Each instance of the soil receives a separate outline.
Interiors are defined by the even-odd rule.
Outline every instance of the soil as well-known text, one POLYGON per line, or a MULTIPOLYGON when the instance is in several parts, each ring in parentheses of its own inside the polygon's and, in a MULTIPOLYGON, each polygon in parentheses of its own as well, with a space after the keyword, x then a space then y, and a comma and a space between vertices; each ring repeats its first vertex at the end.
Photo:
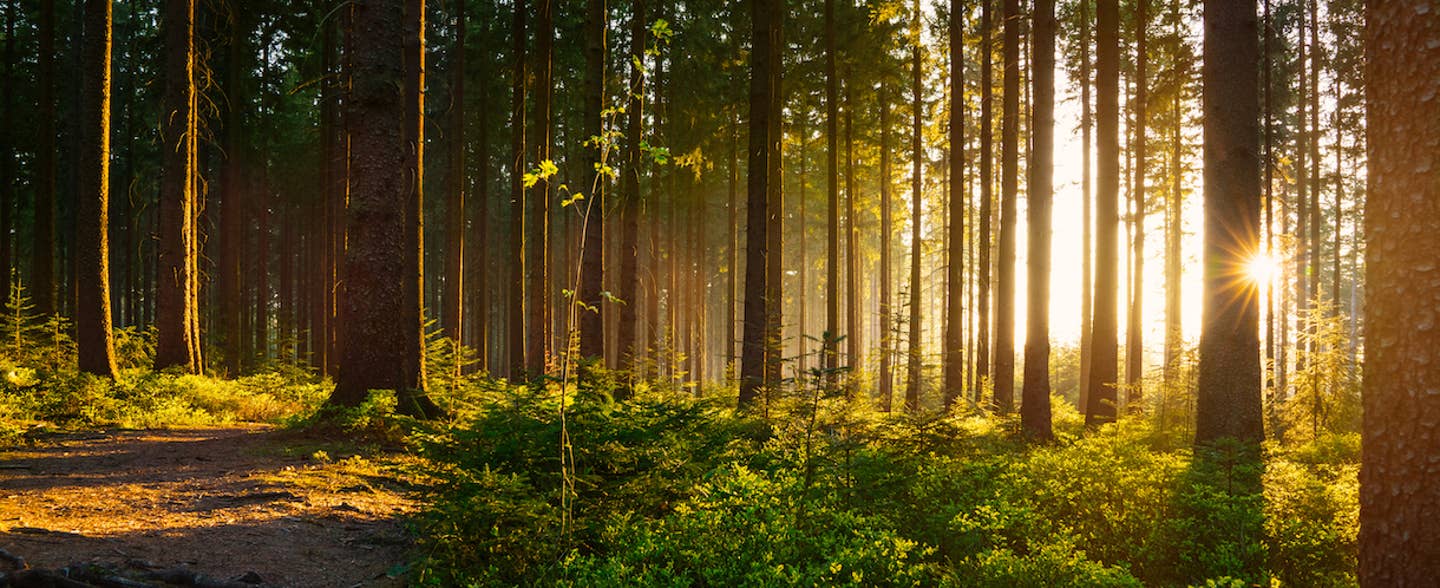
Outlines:
MULTIPOLYGON (((403 520, 417 508, 415 492, 398 474, 400 458, 356 457, 352 448, 263 426, 234 426, 222 428, 88 433, 53 437, 28 448, 0 451, 0 550, 25 558, 32 569, 56 569, 77 564, 101 565, 132 577, 142 577, 145 570, 184 569, 222 580, 233 579, 279 587, 401 586, 410 543, 403 520)), ((13 562, 0 561, 0 572, 13 570, 13 562)))

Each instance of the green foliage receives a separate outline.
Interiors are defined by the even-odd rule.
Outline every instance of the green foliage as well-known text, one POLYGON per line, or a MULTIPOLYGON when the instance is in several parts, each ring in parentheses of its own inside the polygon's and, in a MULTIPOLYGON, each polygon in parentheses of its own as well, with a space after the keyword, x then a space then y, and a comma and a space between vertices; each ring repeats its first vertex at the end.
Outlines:
POLYGON ((1021 440, 1012 421, 988 417, 886 417, 852 404, 843 392, 816 385, 780 398, 769 421, 740 419, 709 403, 669 396, 615 404, 604 391, 609 383, 582 384, 568 396, 567 423, 574 449, 573 521, 561 504, 559 385, 507 388, 487 397, 464 427, 426 433, 426 453, 445 479, 419 523, 423 585, 729 586, 894 585, 1018 586, 1354 585, 1356 440, 1337 436, 1266 456, 1240 445, 1219 445, 1194 455, 1188 447, 1175 448, 1144 419, 1131 418, 1083 435, 1064 433, 1052 445, 1032 446, 1021 440))

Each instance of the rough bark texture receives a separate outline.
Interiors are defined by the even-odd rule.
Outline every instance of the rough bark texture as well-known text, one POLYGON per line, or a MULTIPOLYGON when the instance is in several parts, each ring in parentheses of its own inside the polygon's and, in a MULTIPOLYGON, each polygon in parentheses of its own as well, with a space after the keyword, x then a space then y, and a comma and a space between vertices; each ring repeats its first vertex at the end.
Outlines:
POLYGON ((1050 352, 1049 331, 1051 238, 1051 224, 1053 193, 1054 100, 1054 62, 1056 27, 1054 0, 1036 0, 1032 16, 1034 25, 1032 52, 1033 57, 1032 156, 1029 166, 1028 237, 1028 311, 1021 413, 1022 426, 1030 437, 1046 440, 1051 437, 1051 419, 1049 365, 1050 352))
POLYGON ((1001 146, 1001 199, 998 244, 993 386, 996 409, 1002 414, 1007 414, 1014 410, 1014 338, 1016 234, 1018 177, 1020 81, 1020 49, 1019 29, 1020 21, 1019 0, 1003 0, 1003 82, 1001 146))
POLYGON ((196 142, 194 134, 195 113, 191 108, 195 98, 194 75, 194 0, 167 0, 164 7, 166 56, 165 102, 162 132, 164 170, 160 196, 160 232, 157 247, 159 277, 156 302, 157 323, 155 365, 156 370, 177 367, 188 373, 196 373, 200 368, 190 322, 196 284, 192 261, 195 250, 196 230, 192 221, 196 199, 191 180, 196 142))
POLYGON ((83 15, 86 31, 81 50, 83 73, 79 122, 80 136, 80 166, 77 170, 76 243, 75 251, 77 298, 75 320, 78 366, 80 371, 114 379, 118 374, 113 346, 109 280, 108 223, 110 134, 111 32, 112 0, 85 0, 83 15))
POLYGON ((752 50, 750 60, 749 117, 749 145, 747 176, 746 257, 739 403, 743 407, 752 406, 759 400, 767 370, 767 336, 772 308, 767 299, 770 292, 768 269, 771 239, 768 230, 771 185, 770 176, 771 159, 780 156, 775 150, 779 137, 771 134, 779 128, 771 119, 777 116, 778 74, 772 71, 776 61, 771 55, 780 51, 779 3, 784 0, 751 0, 752 50))
POLYGON ((1249 257, 1260 251, 1259 58, 1256 0, 1206 0, 1205 5, 1205 50, 1203 71, 1205 224, 1203 321, 1200 346, 1196 440, 1203 445, 1225 437, 1258 444, 1263 438, 1260 386, 1259 313, 1259 287, 1244 272, 1249 257))
POLYGON ((1434 328, 1440 301, 1440 270, 1434 257, 1440 246, 1440 175, 1440 14, 1431 0, 1368 0, 1366 38, 1369 177, 1365 232, 1367 238, 1363 445, 1360 484, 1359 580, 1362 586, 1428 586, 1440 575, 1440 486, 1433 482, 1440 473, 1440 435, 1434 426, 1440 419, 1440 331, 1434 328))
POLYGON ((1097 149, 1098 153, 1095 227, 1096 249, 1090 365, 1089 394, 1085 410, 1087 424, 1093 425, 1114 420, 1116 413, 1116 384, 1118 380, 1117 253, 1119 182, 1120 177, 1119 160, 1119 11, 1118 0, 1097 0, 1097 56, 1096 79, 1097 149))
MULTIPOLYGON (((588 211, 583 229, 584 235, 578 294, 585 306, 578 309, 580 336, 580 353, 582 357, 605 360, 605 315, 611 307, 601 296, 605 278, 605 236, 607 229, 607 204, 608 179, 596 169, 602 162, 601 155, 610 153, 608 144, 594 144, 586 147, 586 159, 591 170, 590 181, 582 190, 589 203, 581 203, 588 211)), ((585 29, 584 136, 600 138, 602 132, 602 114, 607 54, 607 9, 605 0, 587 0, 585 29)))
POLYGON ((418 108, 420 96, 407 89, 406 50, 420 41, 406 38, 416 27, 406 24, 406 16, 419 16, 407 10, 403 0, 361 0, 355 4, 355 45, 353 99, 348 106, 354 125, 351 143, 351 179, 348 238, 345 268, 348 295, 344 297, 343 340, 364 343, 343 345, 338 378, 330 403, 345 406, 359 405, 373 389, 396 390, 401 411, 429 413, 424 397, 412 395, 419 390, 421 373, 415 370, 424 357, 411 357, 420 334, 411 306, 419 306, 419 300, 409 297, 412 287, 409 272, 418 266, 418 260, 406 259, 421 252, 409 246, 414 220, 409 213, 418 205, 417 170, 395 173, 415 163, 416 153, 407 141, 416 135, 405 128, 419 116, 405 111, 418 108))

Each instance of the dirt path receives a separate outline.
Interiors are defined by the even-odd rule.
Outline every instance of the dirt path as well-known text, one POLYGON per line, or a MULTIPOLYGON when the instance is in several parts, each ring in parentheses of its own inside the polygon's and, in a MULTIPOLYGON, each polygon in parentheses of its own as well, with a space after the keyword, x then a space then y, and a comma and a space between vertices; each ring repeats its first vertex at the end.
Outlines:
POLYGON ((186 568, 218 579, 246 578, 268 586, 305 587, 398 586, 404 583, 386 575, 404 563, 408 541, 401 519, 416 507, 412 497, 395 481, 390 464, 346 455, 343 446, 298 437, 264 426, 102 433, 58 438, 31 449, 0 451, 0 548, 27 559, 32 568, 57 568, 77 563, 101 564, 124 570, 186 568))

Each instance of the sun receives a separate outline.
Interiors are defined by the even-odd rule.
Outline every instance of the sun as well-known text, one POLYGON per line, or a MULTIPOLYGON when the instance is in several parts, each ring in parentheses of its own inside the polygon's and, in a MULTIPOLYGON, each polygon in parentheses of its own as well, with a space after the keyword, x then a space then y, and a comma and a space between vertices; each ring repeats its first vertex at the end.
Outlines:
POLYGON ((1258 286, 1263 286, 1271 284, 1280 271, 1279 261, 1265 252, 1257 252, 1249 257, 1244 266, 1244 274, 1247 279, 1258 286))

